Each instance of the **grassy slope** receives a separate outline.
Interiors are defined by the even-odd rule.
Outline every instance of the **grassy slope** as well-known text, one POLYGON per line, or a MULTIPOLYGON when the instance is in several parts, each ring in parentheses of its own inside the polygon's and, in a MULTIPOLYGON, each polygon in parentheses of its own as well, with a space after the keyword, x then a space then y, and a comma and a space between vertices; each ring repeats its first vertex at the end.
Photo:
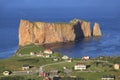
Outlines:
POLYGON ((31 52, 38 52, 42 51, 43 53, 44 49, 44 48, 40 46, 32 44, 28 45, 27 45, 19 48, 16 53, 21 54, 29 54, 31 52))
POLYGON ((22 70, 22 65, 27 64, 31 66, 35 66, 35 67, 39 68, 40 65, 49 64, 47 63, 52 63, 53 62, 52 59, 46 58, 39 58, 35 57, 37 58, 33 57, 19 57, 15 56, 13 57, 12 57, 8 59, 6 59, 0 60, 0 72, 1 74, 0 75, 2 75, 2 72, 5 70, 13 70, 11 71, 16 70, 22 70))

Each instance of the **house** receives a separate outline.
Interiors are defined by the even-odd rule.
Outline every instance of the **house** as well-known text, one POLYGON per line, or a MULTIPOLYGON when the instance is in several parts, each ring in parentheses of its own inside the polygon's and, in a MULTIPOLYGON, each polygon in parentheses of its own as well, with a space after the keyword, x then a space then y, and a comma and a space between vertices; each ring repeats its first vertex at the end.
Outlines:
POLYGON ((87 60, 91 59, 90 58, 89 56, 83 56, 82 59, 87 60))
POLYGON ((58 75, 58 70, 51 70, 50 73, 52 75, 58 75))
POLYGON ((30 66, 26 64, 22 66, 22 70, 27 70, 31 67, 30 66))
POLYGON ((37 57, 41 57, 45 56, 41 53, 36 54, 37 57))
POLYGON ((74 66, 74 70, 85 70, 87 66, 83 63, 78 63, 74 66))
POLYGON ((61 58, 64 59, 66 59, 64 60, 69 59, 69 57, 65 55, 61 58))
POLYGON ((50 55, 48 54, 44 54, 43 57, 48 58, 50 58, 50 55))
POLYGON ((72 59, 68 59, 68 60, 65 61, 67 62, 72 62, 72 59))
POLYGON ((41 71, 39 74, 39 76, 43 77, 47 77, 45 76, 47 75, 45 71, 41 71))
POLYGON ((37 53, 34 52, 30 52, 30 55, 33 56, 37 53))
POLYGON ((53 51, 51 49, 47 49, 43 51, 45 52, 43 53, 49 54, 53 54, 53 51))
POLYGON ((114 68, 115 70, 119 70, 120 66, 119 64, 114 64, 114 68))
POLYGON ((53 61, 58 61, 60 59, 58 58, 54 58, 53 61))
POLYGON ((5 71, 4 70, 3 75, 6 76, 10 75, 10 72, 9 71, 5 71))
POLYGON ((102 76, 101 80, 115 80, 115 76, 107 75, 103 75, 105 76, 102 76))

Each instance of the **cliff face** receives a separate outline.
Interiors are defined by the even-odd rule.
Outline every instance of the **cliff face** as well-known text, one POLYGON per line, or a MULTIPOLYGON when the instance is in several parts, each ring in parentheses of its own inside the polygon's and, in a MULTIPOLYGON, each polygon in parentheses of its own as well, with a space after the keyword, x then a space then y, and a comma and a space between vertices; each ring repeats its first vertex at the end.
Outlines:
POLYGON ((88 22, 83 21, 79 21, 75 23, 53 23, 37 22, 30 22, 26 20, 22 20, 20 21, 19 34, 19 46, 23 46, 27 44, 34 43, 43 44, 48 43, 63 42, 70 41, 79 40, 80 38, 87 37, 91 37, 90 23, 88 22))
POLYGON ((100 27, 98 23, 95 23, 93 29, 93 36, 97 37, 102 36, 102 33, 100 27))

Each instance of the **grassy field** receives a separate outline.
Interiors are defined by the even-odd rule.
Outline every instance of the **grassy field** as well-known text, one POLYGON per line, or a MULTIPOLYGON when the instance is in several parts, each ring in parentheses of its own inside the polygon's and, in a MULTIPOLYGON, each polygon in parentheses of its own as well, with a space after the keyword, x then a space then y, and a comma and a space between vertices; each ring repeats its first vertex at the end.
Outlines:
MULTIPOLYGON (((66 67, 71 70, 70 75, 75 76, 82 78, 84 79, 82 80, 101 80, 101 77, 104 75, 115 75, 116 77, 119 76, 120 70, 115 70, 113 69, 113 65, 110 63, 106 62, 102 62, 95 60, 97 61, 92 60, 86 61, 84 62, 88 65, 92 65, 88 68, 86 69, 88 70, 92 70, 101 71, 99 72, 86 72, 74 71, 74 65, 80 61, 83 61, 80 59, 73 59, 73 62, 69 63, 71 62, 66 62, 59 64, 52 65, 44 67, 44 70, 47 71, 56 69, 60 71, 63 71, 63 67, 66 67)), ((23 57, 13 56, 13 57, 6 59, 0 60, 0 76, 1 76, 3 71, 8 70, 12 71, 17 70, 23 70, 21 69, 23 64, 28 64, 35 67, 39 68, 42 65, 53 63, 55 62, 51 59, 53 58, 46 58, 30 57, 23 57)), ((39 80, 41 79, 37 76, 33 75, 31 76, 24 76, 25 79, 28 79, 32 77, 33 76, 34 80, 39 80)), ((68 75, 62 74, 59 75, 67 76, 68 75)))
POLYGON ((43 80, 45 78, 39 77, 37 76, 39 75, 27 75, 25 76, 11 76, 1 77, 0 80, 43 80))
POLYGON ((43 53, 44 49, 43 47, 38 45, 31 44, 29 45, 28 45, 21 47, 17 50, 16 54, 30 54, 30 52, 38 52, 42 51, 43 53))
MULTIPOLYGON (((119 76, 120 70, 114 70, 113 66, 114 65, 108 62, 96 61, 92 60, 84 62, 88 65, 91 65, 84 71, 94 71, 92 72, 86 72, 82 71, 84 72, 79 71, 75 71, 74 69, 74 65, 77 63, 79 63, 77 61, 79 61, 79 59, 76 61, 76 58, 75 61, 70 63, 71 62, 67 62, 59 64, 52 65, 44 67, 44 69, 47 71, 56 69, 54 70, 58 70, 63 72, 63 67, 68 67, 66 68, 72 71, 69 73, 70 75, 79 77, 84 79, 85 80, 101 80, 101 77, 104 75, 115 75, 117 78, 119 76), (94 72, 95 71, 97 72, 94 72)), ((66 76, 68 75, 66 75, 62 73, 62 74, 59 75, 66 76)))
POLYGON ((16 56, 12 57, 8 59, 6 59, 0 60, 0 75, 2 75, 2 72, 6 70, 14 71, 15 70, 22 70, 22 66, 25 64, 27 64, 31 66, 33 66, 39 68, 39 66, 46 64, 52 63, 53 62, 51 58, 43 58, 35 57, 37 58, 33 57, 21 57, 16 56))

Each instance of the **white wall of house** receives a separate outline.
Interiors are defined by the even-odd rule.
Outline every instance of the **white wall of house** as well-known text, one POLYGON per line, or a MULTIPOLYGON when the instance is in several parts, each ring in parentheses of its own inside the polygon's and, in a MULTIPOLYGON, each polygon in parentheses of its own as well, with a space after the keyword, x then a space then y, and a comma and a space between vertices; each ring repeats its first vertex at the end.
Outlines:
POLYGON ((86 69, 86 65, 75 65, 74 68, 74 70, 85 70, 86 69))

